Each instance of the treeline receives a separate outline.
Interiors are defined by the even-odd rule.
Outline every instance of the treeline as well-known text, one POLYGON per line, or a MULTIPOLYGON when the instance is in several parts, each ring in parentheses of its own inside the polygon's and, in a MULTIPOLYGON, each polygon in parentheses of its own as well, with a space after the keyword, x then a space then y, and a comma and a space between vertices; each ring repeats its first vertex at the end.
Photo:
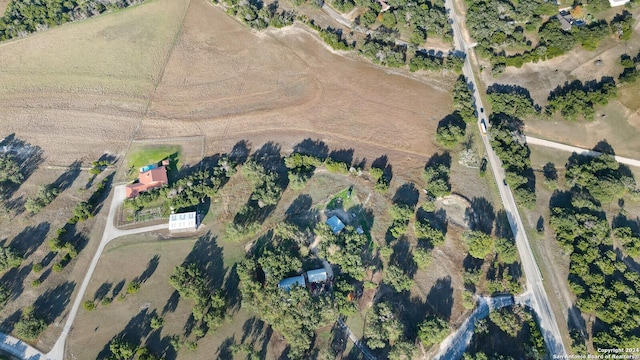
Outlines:
POLYGON ((450 53, 445 56, 430 55, 422 50, 417 50, 412 58, 409 62, 409 71, 414 72, 420 70, 437 71, 448 70, 461 73, 465 58, 458 54, 450 53))
POLYGON ((604 106, 608 104, 609 100, 617 98, 617 88, 614 79, 609 77, 604 77, 598 82, 594 80, 584 83, 578 80, 559 86, 551 92, 548 98, 549 103, 546 109, 546 113, 550 115, 559 111, 567 119, 574 120, 579 116, 589 120, 593 119, 595 112, 595 106, 604 106))
POLYGON ((360 53, 365 57, 377 64, 389 67, 396 68, 404 66, 406 61, 406 46, 402 45, 396 45, 394 37, 377 34, 372 34, 367 36, 365 41, 360 48, 360 53))
MULTIPOLYGON (((263 30, 270 26, 277 28, 292 25, 295 19, 295 12, 286 10, 278 11, 278 6, 277 2, 273 3, 265 7, 263 2, 259 0, 246 1, 232 0, 224 0, 222 1, 227 7, 227 13, 236 17, 252 28, 258 30, 263 30)), ((218 3, 218 0, 212 0, 213 3, 218 3)))
MULTIPOLYGON (((550 201, 551 217, 549 222, 556 235, 557 240, 566 253, 570 254, 569 281, 570 289, 578 297, 577 306, 583 313, 597 316, 597 326, 593 326, 593 339, 594 347, 605 348, 614 346, 621 347, 634 347, 640 339, 636 320, 640 315, 640 277, 636 271, 629 269, 613 245, 611 229, 601 204, 624 196, 631 191, 637 192, 635 182, 629 170, 623 170, 611 155, 605 154, 595 157, 591 157, 574 154, 567 164, 567 181, 572 189, 568 191, 554 193, 550 201)), ((627 235, 624 230, 614 232, 619 236, 627 235)))
POLYGON ((22 37, 34 32, 43 30, 69 22, 84 19, 98 15, 106 11, 119 9, 127 7, 131 5, 143 2, 145 0, 109 0, 105 1, 91 0, 38 0, 30 1, 12 0, 8 5, 4 15, 0 20, 0 40, 5 40, 18 37, 22 37))
POLYGON ((505 170, 505 181, 511 188, 518 204, 530 209, 535 206, 536 199, 535 188, 535 179, 530 162, 530 151, 526 143, 522 128, 523 124, 521 120, 503 113, 493 113, 489 119, 491 124, 490 133, 492 147, 500 159, 505 170))

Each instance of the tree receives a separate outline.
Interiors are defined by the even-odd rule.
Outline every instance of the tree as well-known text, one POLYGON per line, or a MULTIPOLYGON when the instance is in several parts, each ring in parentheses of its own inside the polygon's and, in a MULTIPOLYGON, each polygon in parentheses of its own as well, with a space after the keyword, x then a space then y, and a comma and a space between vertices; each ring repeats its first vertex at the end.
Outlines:
POLYGON ((488 235, 480 231, 467 231, 463 233, 463 238, 469 250, 469 254, 474 257, 480 259, 484 259, 487 255, 493 251, 494 245, 493 239, 488 235))
POLYGON ((396 315, 393 311, 393 307, 387 303, 379 303, 374 306, 372 310, 367 313, 367 317, 366 326, 364 330, 364 336, 368 346, 372 349, 384 348, 387 343, 394 343, 399 340, 404 330, 403 324, 398 320, 396 315))
POLYGON ((84 201, 77 204, 73 211, 74 216, 80 221, 86 220, 94 216, 92 213, 94 209, 94 206, 88 202, 84 201))
POLYGON ((0 274, 6 271, 11 268, 16 268, 20 266, 23 260, 22 256, 18 255, 11 247, 0 247, 0 274))
POLYGON ((427 183, 426 189, 429 196, 436 198, 448 195, 450 192, 451 187, 449 183, 449 167, 443 164, 438 164, 427 167, 424 172, 424 176, 427 183))
POLYGON ((96 305, 95 305, 94 301, 90 300, 86 300, 83 304, 83 306, 87 311, 91 311, 94 310, 96 305))
POLYGON ((513 241, 503 238, 498 238, 495 245, 496 251, 500 260, 506 264, 512 264, 516 262, 518 256, 516 247, 513 241))
POLYGON ((48 325, 46 321, 33 313, 33 307, 26 307, 23 311, 19 321, 15 324, 15 331, 18 336, 22 339, 28 341, 35 341, 40 335, 47 327, 48 325))
POLYGON ((441 145, 446 148, 452 148, 459 144, 465 137, 465 129, 457 124, 452 123, 445 125, 437 127, 436 137, 436 141, 441 145))
POLYGON ((56 188, 50 185, 44 186, 39 189, 37 194, 35 198, 28 197, 25 203, 25 208, 29 213, 35 214, 39 212, 43 208, 49 204, 58 196, 60 191, 56 188))
POLYGON ((427 349, 434 345, 439 343, 446 338, 450 331, 448 324, 445 320, 435 316, 430 316, 422 322, 423 323, 419 326, 418 335, 420 340, 427 349))
POLYGON ((435 247, 444 244, 445 240, 444 233, 440 230, 432 226, 428 219, 422 219, 416 222, 414 227, 414 231, 417 238, 422 241, 425 241, 429 247, 435 247))
POLYGON ((417 248, 412 252, 412 256, 414 261, 420 270, 425 270, 431 262, 431 252, 426 249, 422 248, 417 248))
POLYGON ((136 354, 137 348, 135 345, 127 341, 121 337, 117 337, 112 339, 109 345, 109 349, 111 352, 113 359, 122 360, 128 360, 132 358, 136 354))
POLYGON ((398 292, 409 291, 413 285, 413 280, 406 275, 404 273, 400 267, 393 265, 389 265, 385 272, 384 281, 398 292))
POLYGON ((410 360, 415 358, 417 348, 411 342, 402 341, 394 344, 391 350, 388 355, 388 360, 410 360))
POLYGON ((13 157, 3 153, 0 157, 0 184, 8 182, 14 184, 21 184, 24 178, 20 171, 20 167, 13 157))
POLYGON ((165 321, 162 317, 156 316, 155 316, 151 319, 150 326, 151 328, 155 330, 159 329, 163 327, 165 323, 165 321))
POLYGON ((139 282, 135 281, 132 281, 128 284, 127 289, 127 294, 134 294, 138 292, 141 286, 139 282))

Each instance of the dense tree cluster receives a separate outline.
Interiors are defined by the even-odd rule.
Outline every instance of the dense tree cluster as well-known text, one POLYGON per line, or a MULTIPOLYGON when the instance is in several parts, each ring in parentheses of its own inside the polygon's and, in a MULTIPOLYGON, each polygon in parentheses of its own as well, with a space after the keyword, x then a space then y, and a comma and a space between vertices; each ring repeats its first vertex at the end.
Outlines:
POLYGON ((468 248, 469 254, 475 258, 480 259, 485 259, 489 254, 493 252, 494 248, 494 241, 492 237, 480 231, 467 231, 463 233, 463 240, 468 248))
POLYGON ((133 343, 128 341, 122 337, 119 336, 112 339, 109 343, 109 350, 111 353, 110 359, 117 360, 155 360, 159 358, 153 355, 147 347, 141 347, 137 346, 133 343))
POLYGON ((17 161, 11 156, 3 153, 0 157, 0 185, 8 183, 12 184, 17 185, 21 184, 24 179, 24 177, 21 172, 21 169, 17 161))
POLYGON ((415 223, 415 234, 419 242, 424 242, 427 248, 432 248, 444 244, 445 236, 442 230, 433 225, 428 219, 424 218, 425 219, 421 219, 415 223))
POLYGON ((389 228, 389 230, 392 236, 397 239, 406 233, 408 226, 409 222, 414 215, 414 209, 406 204, 395 204, 389 208, 388 211, 392 219, 392 223, 389 228))
POLYGON ((319 26, 312 20, 306 22, 310 27, 317 31, 324 42, 328 45, 335 50, 349 50, 353 48, 346 42, 347 41, 343 38, 341 29, 336 29, 329 27, 325 29, 319 26))
POLYGON ((401 45, 396 45, 394 39, 386 36, 376 35, 369 35, 360 48, 360 53, 365 57, 377 64, 389 67, 396 68, 404 66, 406 59, 406 47, 401 45))
POLYGON ((368 242, 368 237, 364 234, 358 234, 353 227, 348 226, 335 236, 328 225, 324 223, 318 223, 315 229, 315 233, 323 239, 320 249, 320 254, 332 264, 340 266, 341 272, 358 281, 363 281, 365 274, 365 268, 363 265, 363 259, 365 255, 365 246, 368 242))
POLYGON ((225 314, 226 308, 226 301, 220 289, 211 289, 209 285, 210 281, 205 273, 194 263, 186 263, 175 268, 168 282, 177 290, 181 297, 187 298, 195 301, 195 305, 192 311, 193 316, 196 321, 202 321, 202 324, 209 330, 214 330, 221 324, 225 314))
POLYGON ((386 29, 401 32, 405 31, 410 32, 409 38, 409 42, 414 45, 419 45, 424 43, 428 36, 434 36, 442 38, 447 41, 452 41, 452 32, 450 24, 448 22, 448 16, 442 0, 392 0, 387 2, 390 7, 387 11, 381 12, 381 7, 378 1, 368 0, 356 0, 355 3, 359 8, 368 8, 368 10, 360 15, 356 20, 357 24, 372 29, 375 27, 376 19, 380 19, 381 25, 386 29))
POLYGON ((399 267, 394 265, 390 265, 385 269, 384 278, 384 282, 393 288, 397 292, 409 291, 413 285, 413 280, 405 274, 403 270, 399 267))
POLYGON ((313 294, 306 288, 295 286, 288 290, 280 289, 276 286, 282 278, 273 276, 283 274, 291 275, 294 267, 301 263, 290 265, 279 263, 284 259, 298 259, 298 249, 295 242, 290 239, 280 239, 271 244, 268 250, 245 260, 238 264, 237 271, 240 281, 240 289, 242 294, 243 304, 251 306, 267 324, 271 325, 273 329, 282 335, 289 345, 288 357, 294 359, 303 358, 312 345, 316 329, 336 320, 337 316, 331 297, 328 293, 313 294))
MULTIPOLYGON (((446 148, 453 148, 463 141, 465 137, 466 126, 460 117, 460 121, 452 121, 447 123, 439 124, 437 129, 435 138, 437 143, 446 148)), ((458 115, 455 113, 453 116, 458 115)))
POLYGON ((518 87, 504 86, 505 85, 496 86, 494 85, 488 89, 487 94, 493 112, 498 113, 503 113, 507 115, 520 118, 524 118, 536 114, 538 111, 535 104, 526 90, 518 87))
MULTIPOLYGON (((278 6, 277 2, 265 7, 263 1, 250 1, 228 0, 222 0, 228 6, 227 13, 238 18, 252 28, 259 30, 263 30, 270 26, 279 28, 293 24, 295 17, 295 12, 283 10, 278 13, 278 6)), ((212 0, 216 2, 219 0, 212 0)))
MULTIPOLYGON (((594 328, 593 347, 635 347, 640 341, 640 335, 637 331, 637 319, 640 315, 640 277, 637 272, 629 269, 614 250, 610 227, 598 198, 605 199, 614 194, 602 193, 602 189, 614 186, 624 174, 609 154, 591 158, 574 155, 567 165, 567 181, 573 185, 572 190, 568 192, 557 192, 551 200, 551 212, 550 225, 555 232, 557 240, 566 252, 570 254, 569 281, 570 288, 578 297, 577 306, 583 313, 596 315, 600 325, 594 328), (608 182, 597 187, 591 183, 600 177, 608 182)), ((615 231, 616 237, 624 238, 629 235, 625 229, 615 231)))
POLYGON ((115 10, 139 3, 143 0, 110 0, 106 1, 90 0, 85 1, 77 0, 44 0, 28 1, 12 0, 8 5, 4 15, 0 20, 0 40, 5 40, 17 37, 21 37, 34 32, 43 30, 72 21, 85 19, 102 13, 109 10, 115 10))
POLYGON ((587 192, 597 200, 604 203, 609 202, 622 196, 627 193, 635 190, 636 184, 632 174, 626 166, 621 166, 612 155, 604 154, 595 157, 583 156, 574 154, 570 157, 566 167, 566 172, 565 174, 568 185, 587 192))
POLYGON ((626 10, 624 10, 621 14, 617 14, 612 20, 609 24, 613 33, 617 35, 620 39, 626 41, 630 40, 632 33, 633 35, 635 20, 631 13, 626 10))
MULTIPOLYGON (((525 2, 512 0, 494 2, 482 0, 471 0, 468 4, 466 23, 473 37, 478 43, 477 49, 480 54, 491 61, 493 67, 492 74, 497 77, 507 66, 521 67, 524 63, 543 61, 563 54, 579 45, 588 50, 595 50, 600 41, 614 33, 622 40, 628 39, 633 32, 634 19, 628 11, 619 14, 609 23, 603 20, 588 18, 585 23, 572 26, 570 30, 564 30, 561 23, 555 16, 559 9, 549 1, 539 0, 525 2), (528 37, 539 38, 538 43, 533 43, 528 37), (506 52, 521 51, 507 56, 506 52)), ((589 10, 593 11, 610 6, 605 0, 589 1, 589 10)), ((580 4, 572 10, 574 17, 580 18, 582 8, 580 4)))
POLYGON ((615 82, 612 78, 603 77, 599 82, 591 81, 585 84, 578 80, 571 83, 566 83, 561 87, 559 86, 551 92, 548 98, 549 104, 546 110, 549 115, 559 111, 566 119, 575 120, 579 115, 591 121, 595 113, 595 106, 604 106, 608 104, 609 100, 617 98, 617 90, 615 82))
POLYGON ((622 227, 618 227, 614 229, 613 233, 615 237, 623 247, 625 251, 629 256, 636 257, 640 256, 640 236, 634 233, 632 229, 627 226, 622 227))
POLYGON ((457 79, 452 92, 453 100, 453 104, 455 109, 465 122, 470 123, 474 122, 476 119, 476 110, 474 97, 466 78, 464 75, 460 75, 457 79))
POLYGON ((505 181, 511 187, 517 202, 521 205, 529 208, 535 206, 536 201, 534 180, 530 162, 530 151, 525 141, 522 132, 522 123, 519 119, 511 117, 501 113, 493 113, 490 118, 491 126, 490 130, 491 144, 497 155, 500 159, 505 170, 505 181))

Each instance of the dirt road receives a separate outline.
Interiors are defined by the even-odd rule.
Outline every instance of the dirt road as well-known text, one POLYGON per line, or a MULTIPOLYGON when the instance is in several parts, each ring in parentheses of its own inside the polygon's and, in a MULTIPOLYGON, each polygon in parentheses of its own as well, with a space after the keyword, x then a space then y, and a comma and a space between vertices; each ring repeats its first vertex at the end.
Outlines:
MULTIPOLYGON (((598 156, 602 153, 595 151, 581 148, 541 139, 530 136, 526 136, 526 142, 530 144, 542 146, 570 152, 574 152, 578 154, 592 156, 598 156)), ((631 159, 619 156, 614 156, 615 160, 621 163, 632 166, 636 167, 640 167, 640 160, 631 159)))

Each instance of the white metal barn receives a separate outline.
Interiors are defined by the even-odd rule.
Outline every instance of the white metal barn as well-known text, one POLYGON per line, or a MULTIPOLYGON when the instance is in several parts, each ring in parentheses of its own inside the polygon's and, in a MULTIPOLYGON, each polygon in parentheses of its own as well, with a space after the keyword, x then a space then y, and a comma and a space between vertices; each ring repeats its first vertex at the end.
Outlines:
POLYGON ((188 212, 186 213, 181 213, 171 214, 169 220, 169 230, 173 232, 188 231, 195 231, 197 228, 197 216, 196 212, 188 212))

